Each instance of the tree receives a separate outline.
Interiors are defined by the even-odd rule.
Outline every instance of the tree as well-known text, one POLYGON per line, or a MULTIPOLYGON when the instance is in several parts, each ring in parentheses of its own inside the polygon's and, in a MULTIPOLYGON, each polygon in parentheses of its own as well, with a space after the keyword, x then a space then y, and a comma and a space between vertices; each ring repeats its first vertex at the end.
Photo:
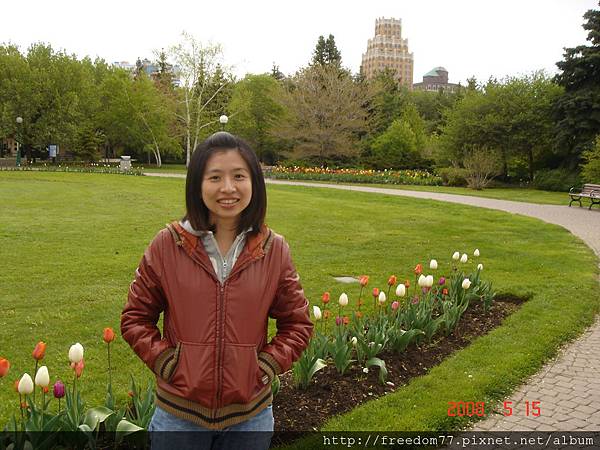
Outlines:
POLYGON ((600 184, 600 135, 595 138, 595 145, 591 149, 584 151, 583 156, 584 163, 582 166, 581 174, 583 179, 587 182, 590 183, 600 184))
POLYGON ((312 58, 312 65, 319 65, 321 66, 330 65, 341 69, 341 53, 338 49, 335 43, 335 37, 330 33, 326 41, 323 35, 319 36, 312 58))
POLYGON ((283 105, 290 113, 278 125, 276 135, 291 142, 295 148, 296 157, 314 158, 324 165, 328 158, 351 157, 357 154, 356 146, 358 133, 364 131, 366 114, 362 107, 367 95, 363 86, 354 82, 351 76, 335 67, 315 65, 299 71, 293 79, 294 88, 284 93, 281 100, 283 105))
POLYGON ((558 120, 557 135, 560 145, 564 146, 567 151, 567 156, 576 166, 580 155, 583 150, 592 146, 595 136, 600 134, 600 10, 588 10, 584 15, 585 22, 583 28, 589 31, 587 39, 592 45, 581 45, 574 48, 565 48, 564 60, 556 63, 561 72, 556 77, 556 82, 565 89, 564 95, 557 102, 555 111, 558 120))
POLYGON ((279 66, 274 63, 271 71, 271 76, 275 79, 279 81, 283 80, 285 77, 285 75, 280 71, 279 66))
POLYGON ((486 187, 492 179, 500 173, 501 169, 501 163, 496 151, 485 148, 474 147, 466 152, 463 162, 466 170, 466 178, 468 186, 473 189, 480 190, 486 187))
POLYGON ((417 145, 415 135, 410 126, 406 121, 397 119, 390 125, 386 131, 377 138, 372 144, 372 155, 369 162, 377 169, 391 168, 396 169, 414 168, 419 166, 420 158, 417 149, 417 145))
POLYGON ((282 106, 279 101, 282 95, 282 88, 279 82, 270 75, 253 75, 249 74, 235 85, 228 109, 237 113, 230 122, 231 129, 250 143, 256 152, 260 160, 272 165, 277 159, 276 143, 272 133, 273 128, 284 112, 282 106))

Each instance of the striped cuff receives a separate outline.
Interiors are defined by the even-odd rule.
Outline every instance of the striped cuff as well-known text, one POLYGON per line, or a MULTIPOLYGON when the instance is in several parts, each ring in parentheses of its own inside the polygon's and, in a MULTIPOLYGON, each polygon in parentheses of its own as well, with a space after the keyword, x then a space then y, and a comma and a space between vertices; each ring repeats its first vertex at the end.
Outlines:
POLYGON ((260 368, 267 376, 269 380, 263 380, 263 384, 267 384, 271 382, 277 374, 281 373, 281 369, 279 365, 272 355, 266 352, 260 352, 258 355, 258 364, 260 368))
POLYGON ((160 377, 166 381, 169 381, 176 369, 179 357, 181 346, 179 342, 176 347, 172 347, 167 349, 160 354, 156 360, 154 366, 154 372, 160 377))

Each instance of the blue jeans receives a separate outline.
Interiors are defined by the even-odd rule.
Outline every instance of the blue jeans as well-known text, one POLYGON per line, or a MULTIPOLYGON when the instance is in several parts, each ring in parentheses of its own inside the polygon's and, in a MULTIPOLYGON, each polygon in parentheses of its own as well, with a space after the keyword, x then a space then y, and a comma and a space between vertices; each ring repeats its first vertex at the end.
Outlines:
POLYGON ((269 448, 274 428, 272 404, 258 414, 244 422, 228 427, 222 430, 213 430, 205 428, 194 423, 171 414, 157 406, 149 427, 152 450, 190 449, 201 450, 225 450, 234 449, 263 450, 269 448))

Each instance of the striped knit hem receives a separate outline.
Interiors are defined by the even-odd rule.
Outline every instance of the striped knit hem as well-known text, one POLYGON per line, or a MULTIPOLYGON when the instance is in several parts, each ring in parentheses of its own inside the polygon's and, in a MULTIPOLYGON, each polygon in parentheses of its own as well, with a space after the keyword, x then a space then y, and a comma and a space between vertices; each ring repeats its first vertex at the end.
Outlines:
POLYGON ((281 368, 277 362, 269 353, 265 352, 260 352, 258 355, 258 364, 261 369, 266 373, 270 381, 272 381, 276 375, 282 372, 281 368))
POLYGON ((271 386, 269 383, 251 402, 244 404, 233 404, 214 410, 203 406, 195 402, 177 396, 166 391, 157 385, 156 396, 156 405, 168 412, 178 417, 192 422, 202 427, 215 430, 220 430, 237 424, 245 421, 255 416, 266 408, 272 404, 272 395, 271 386))
POLYGON ((177 365, 180 353, 181 345, 178 343, 176 347, 167 349, 160 354, 156 360, 154 366, 154 371, 158 376, 167 381, 169 381, 174 372, 177 365))

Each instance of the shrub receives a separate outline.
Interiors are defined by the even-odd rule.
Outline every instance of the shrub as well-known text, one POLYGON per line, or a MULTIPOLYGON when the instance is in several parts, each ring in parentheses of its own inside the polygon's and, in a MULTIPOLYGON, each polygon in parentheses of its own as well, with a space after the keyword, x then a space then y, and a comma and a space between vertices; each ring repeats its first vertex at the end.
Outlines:
POLYGON ((533 181, 533 186, 538 189, 551 191, 568 192, 571 187, 576 186, 581 186, 582 182, 580 175, 563 168, 556 169, 543 169, 536 172, 533 181))
POLYGON ((437 173, 441 178, 444 185, 457 187, 458 186, 467 186, 466 173, 466 169, 457 167, 445 167, 437 170, 437 173))
POLYGON ((490 182, 494 176, 500 174, 501 170, 501 164, 497 151, 483 147, 474 147, 465 154, 463 161, 466 171, 466 178, 468 187, 478 190, 485 188, 490 182))
POLYGON ((595 144, 593 148, 583 153, 584 164, 582 166, 582 170, 581 175, 584 181, 590 183, 600 183, 600 135, 595 139, 595 144))

